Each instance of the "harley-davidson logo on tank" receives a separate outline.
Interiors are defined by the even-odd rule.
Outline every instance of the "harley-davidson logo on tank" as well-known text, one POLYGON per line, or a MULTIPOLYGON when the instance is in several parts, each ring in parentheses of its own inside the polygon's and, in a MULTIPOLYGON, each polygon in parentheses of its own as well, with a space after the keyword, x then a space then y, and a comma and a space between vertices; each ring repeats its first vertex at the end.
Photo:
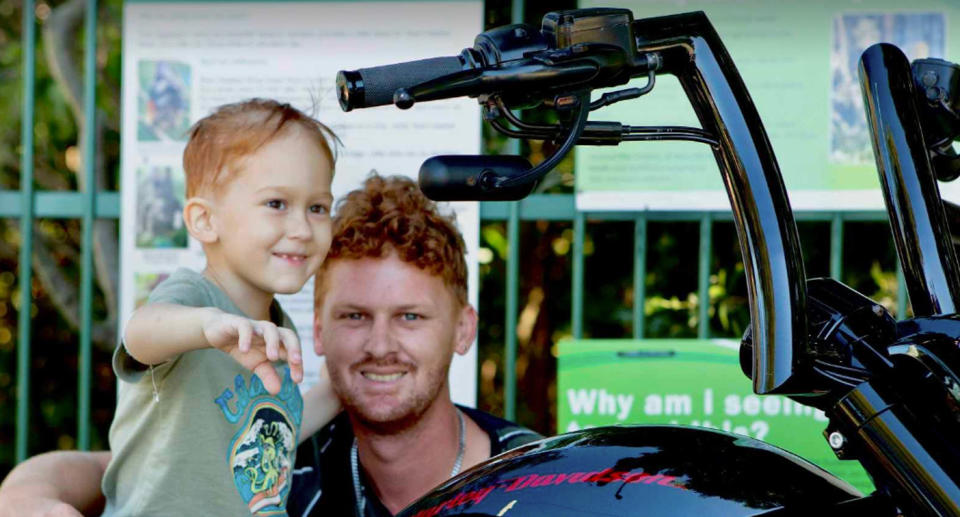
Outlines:
MULTIPOLYGON (((577 472, 538 474, 532 473, 500 481, 497 485, 459 493, 458 495, 433 507, 417 512, 414 517, 429 517, 438 515, 440 511, 454 509, 462 506, 480 503, 493 491, 500 490, 506 493, 540 488, 587 483, 604 484, 613 483, 628 484, 641 483, 687 489, 675 476, 638 472, 622 471, 609 468, 598 472, 577 472)), ((510 510, 517 504, 515 499, 504 507, 504 510, 510 510)))

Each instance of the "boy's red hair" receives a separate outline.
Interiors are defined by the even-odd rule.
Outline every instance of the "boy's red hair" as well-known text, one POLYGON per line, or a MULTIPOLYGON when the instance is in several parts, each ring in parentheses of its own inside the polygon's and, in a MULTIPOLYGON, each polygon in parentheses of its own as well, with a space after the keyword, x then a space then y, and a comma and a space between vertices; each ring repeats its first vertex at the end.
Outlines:
POLYGON ((467 304, 467 272, 464 241, 455 224, 455 217, 442 215, 434 202, 428 199, 413 180, 400 176, 384 177, 374 174, 365 181, 362 187, 349 193, 339 201, 333 222, 334 231, 329 252, 316 277, 315 296, 315 307, 319 307, 323 294, 323 276, 332 263, 340 259, 382 258, 394 253, 403 261, 442 279, 461 306, 467 304))
POLYGON ((335 161, 332 144, 338 141, 334 133, 325 125, 288 104, 270 100, 257 98, 221 106, 212 113, 194 124, 190 130, 190 136, 183 155, 183 164, 186 180, 186 198, 218 188, 228 179, 223 176, 239 160, 254 153, 278 135, 296 126, 314 139, 332 167, 335 161))

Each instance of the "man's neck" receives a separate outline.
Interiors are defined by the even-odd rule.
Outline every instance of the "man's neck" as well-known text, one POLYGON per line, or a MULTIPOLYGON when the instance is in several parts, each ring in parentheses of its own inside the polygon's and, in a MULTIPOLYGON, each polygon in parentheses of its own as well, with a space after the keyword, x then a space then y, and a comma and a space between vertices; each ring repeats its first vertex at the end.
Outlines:
MULTIPOLYGON (((379 499, 393 515, 450 477, 459 449, 459 426, 456 408, 448 398, 434 403, 414 425, 398 433, 389 435, 377 434, 354 421, 353 426, 357 437, 360 462, 379 499)), ((476 456, 469 453, 487 446, 486 456, 489 456, 489 443, 483 444, 483 433, 477 441, 476 425, 464 415, 465 422, 470 428, 465 434, 466 448, 470 457, 476 456)), ((476 462, 464 463, 465 469, 476 462)))

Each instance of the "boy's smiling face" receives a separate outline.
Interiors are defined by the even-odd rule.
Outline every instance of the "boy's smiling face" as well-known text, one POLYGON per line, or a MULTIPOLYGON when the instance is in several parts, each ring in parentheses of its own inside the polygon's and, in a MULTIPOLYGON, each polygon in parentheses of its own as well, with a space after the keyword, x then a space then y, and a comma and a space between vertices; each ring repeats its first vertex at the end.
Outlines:
POLYGON ((233 299, 298 292, 319 268, 329 248, 331 239, 331 165, 316 141, 299 128, 291 127, 284 130, 255 153, 240 160, 227 183, 211 198, 211 225, 216 234, 216 241, 207 245, 208 269, 233 299))

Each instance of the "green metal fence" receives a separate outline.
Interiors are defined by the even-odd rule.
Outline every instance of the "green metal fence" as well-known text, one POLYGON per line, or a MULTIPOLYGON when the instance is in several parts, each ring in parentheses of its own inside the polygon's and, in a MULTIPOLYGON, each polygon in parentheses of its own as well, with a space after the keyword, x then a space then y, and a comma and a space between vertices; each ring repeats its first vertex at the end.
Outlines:
POLYGON ((28 426, 29 408, 30 308, 31 304, 32 238, 34 198, 33 187, 33 137, 35 70, 35 45, 34 0, 25 0, 23 8, 23 40, 24 101, 22 121, 21 194, 24 211, 20 214, 21 230, 20 270, 19 283, 21 302, 18 318, 17 420, 16 458, 18 462, 25 458, 27 449, 26 434, 28 426))
POLYGON ((89 449, 90 437, 91 345, 93 274, 92 245, 94 220, 98 217, 117 217, 119 205, 117 193, 108 193, 98 197, 94 178, 96 57, 96 26, 97 0, 86 0, 84 63, 84 118, 81 131, 84 136, 83 167, 80 192, 33 192, 33 138, 35 91, 36 43, 35 0, 23 0, 22 11, 23 71, 22 146, 20 192, 0 191, 0 217, 20 217, 21 239, 19 266, 20 311, 18 317, 16 456, 18 462, 26 458, 30 400, 30 358, 31 336, 30 316, 32 275, 33 223, 39 217, 82 218, 80 348, 78 367, 78 447, 83 450, 89 449))
MULTIPOLYGON (((96 0, 87 0, 85 55, 84 120, 83 179, 80 192, 33 192, 33 147, 35 48, 34 0, 23 0, 23 100, 21 175, 20 191, 0 191, 0 218, 19 218, 22 236, 19 267, 20 307, 18 330, 16 433, 16 456, 18 463, 27 457, 30 392, 31 321, 32 226, 36 218, 65 218, 82 219, 81 292, 81 320, 78 386, 78 447, 84 451, 90 447, 91 347, 93 270, 92 253, 93 223, 98 218, 115 219, 119 217, 120 200, 118 192, 96 192, 93 167, 95 114, 96 0)), ((518 203, 482 203, 480 213, 481 221, 505 221, 510 245, 506 262, 505 417, 516 418, 516 365, 519 276, 519 234, 521 221, 572 221, 574 232, 572 252, 572 328, 575 339, 583 336, 584 278, 584 246, 587 221, 632 221, 634 225, 634 245, 633 288, 634 292, 633 329, 635 338, 643 336, 648 222, 700 222, 698 271, 699 315, 698 337, 708 338, 709 284, 713 226, 715 222, 732 220, 730 212, 581 212, 576 210, 573 195, 535 195, 518 203)), ((822 221, 831 223, 830 275, 838 279, 842 273, 843 224, 848 221, 886 221, 885 213, 879 212, 798 212, 797 221, 822 221)), ((522 19, 523 2, 515 2, 512 15, 514 21, 522 19)), ((899 314, 905 314, 906 297, 899 296, 899 314)), ((905 292, 902 271, 898 268, 899 293, 905 292)))

